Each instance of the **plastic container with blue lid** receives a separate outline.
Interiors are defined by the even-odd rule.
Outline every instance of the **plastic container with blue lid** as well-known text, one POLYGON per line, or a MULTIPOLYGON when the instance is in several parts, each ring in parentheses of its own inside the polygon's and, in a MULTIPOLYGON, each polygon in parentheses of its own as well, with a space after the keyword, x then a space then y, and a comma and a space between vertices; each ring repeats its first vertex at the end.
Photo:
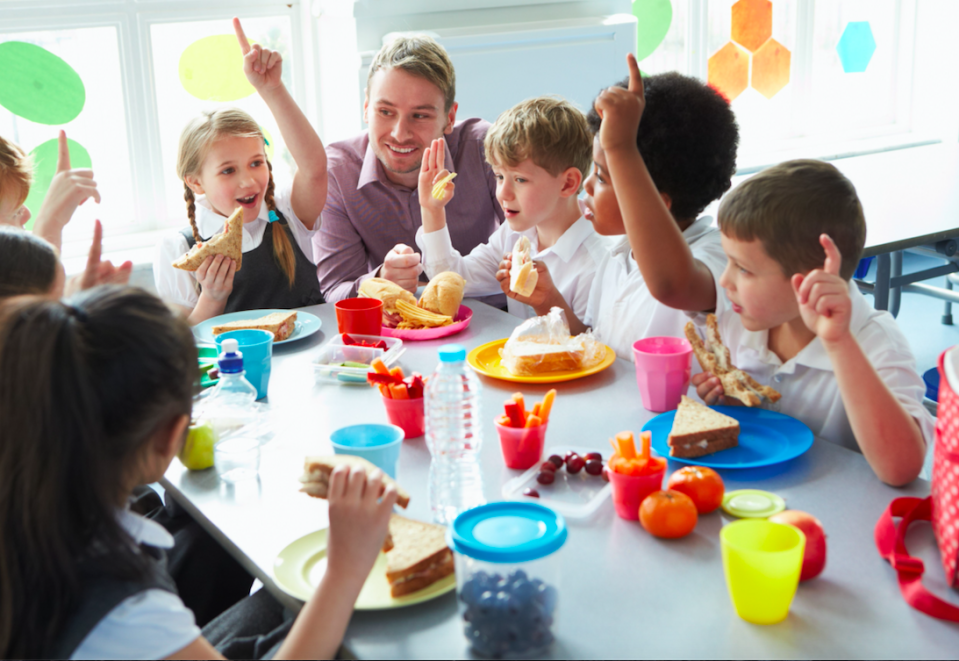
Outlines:
POLYGON ((558 603, 559 564, 557 552, 563 547, 568 534, 564 517, 552 510, 536 503, 520 502, 499 502, 480 506, 460 513, 453 522, 447 534, 447 541, 455 556, 458 602, 466 637, 475 652, 490 657, 520 657, 541 655, 554 641, 552 629, 558 603))

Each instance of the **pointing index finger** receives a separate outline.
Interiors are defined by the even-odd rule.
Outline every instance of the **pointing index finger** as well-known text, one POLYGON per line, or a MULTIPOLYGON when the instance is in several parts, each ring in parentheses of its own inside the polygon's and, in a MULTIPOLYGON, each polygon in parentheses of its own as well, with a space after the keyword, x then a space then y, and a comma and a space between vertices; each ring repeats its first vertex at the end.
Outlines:
POLYGON ((251 47, 243 29, 239 17, 233 17, 233 26, 243 54, 244 55, 248 54, 251 49, 251 47))
POLYGON ((824 249, 826 256, 823 269, 827 274, 834 275, 839 275, 842 262, 840 251, 830 236, 824 233, 820 237, 820 242, 824 249))
POLYGON ((644 96, 644 88, 641 74, 636 57, 631 53, 627 53, 627 61, 629 69, 629 74, 628 91, 633 93, 643 98, 644 96))
POLYGON ((65 131, 61 130, 60 129, 58 137, 58 157, 56 169, 57 173, 63 172, 69 170, 71 166, 70 161, 69 149, 65 131))

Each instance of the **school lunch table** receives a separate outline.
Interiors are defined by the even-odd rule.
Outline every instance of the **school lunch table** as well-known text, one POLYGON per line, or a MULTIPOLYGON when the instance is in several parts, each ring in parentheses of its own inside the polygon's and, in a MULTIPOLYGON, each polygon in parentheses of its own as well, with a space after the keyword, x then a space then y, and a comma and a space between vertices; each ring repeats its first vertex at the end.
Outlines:
MULTIPOLYGON (((809 453, 777 468, 723 474, 727 489, 760 488, 780 494, 791 508, 809 512, 820 519, 828 536, 828 561, 823 575, 800 586, 786 622, 770 626, 755 626, 738 618, 728 597, 721 560, 718 531, 729 519, 719 511, 701 517, 693 534, 672 542, 653 538, 637 523, 618 519, 609 499, 586 521, 567 520, 570 535, 560 554, 559 608, 554 629, 557 639, 550 653, 553 658, 845 658, 954 658, 959 645, 959 628, 918 614, 902 601, 893 570, 878 556, 873 541, 873 525, 891 500, 900 495, 928 495, 929 483, 918 481, 904 490, 881 485, 861 455, 817 439, 809 453)), ((322 319, 322 330, 311 338, 275 347, 268 400, 277 436, 262 447, 259 480, 231 486, 220 482, 214 470, 189 472, 174 460, 162 485, 286 606, 297 610, 302 603, 280 591, 271 575, 274 559, 290 542, 328 525, 326 503, 297 492, 305 455, 332 453, 329 437, 333 430, 351 424, 388 421, 378 391, 367 387, 315 383, 310 363, 319 346, 336 333, 334 307, 326 305, 304 308, 322 319)), ((585 446, 610 455, 609 437, 621 430, 638 431, 652 415, 642 407, 632 363, 618 359, 609 369, 593 376, 557 385, 558 395, 550 419, 545 456, 553 445, 585 446)), ((358 658, 469 658, 454 592, 430 601, 401 609, 355 612, 343 643, 358 658)), ((528 402, 541 399, 550 386, 521 385, 481 377, 483 434, 481 457, 486 499, 500 501, 502 485, 521 472, 505 468, 493 422, 508 395, 521 389, 528 402)), ((448 339, 422 343, 408 342, 400 363, 406 372, 432 373, 437 361, 437 347, 452 340, 469 348, 510 335, 518 319, 491 307, 468 299, 474 314, 469 329, 448 339)), ((404 441, 396 477, 412 496, 406 516, 430 521, 426 484, 430 457, 423 438, 404 441)), ((926 583, 940 595, 947 591, 930 529, 917 524, 909 539, 910 551, 926 561, 926 583)))

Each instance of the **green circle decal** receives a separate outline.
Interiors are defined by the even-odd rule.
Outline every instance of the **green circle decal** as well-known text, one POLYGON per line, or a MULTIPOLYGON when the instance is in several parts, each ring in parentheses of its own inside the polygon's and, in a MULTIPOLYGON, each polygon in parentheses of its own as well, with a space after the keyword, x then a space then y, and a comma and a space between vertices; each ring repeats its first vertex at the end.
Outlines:
MULTIPOLYGON (((57 139, 52 139, 41 144, 30 152, 34 165, 34 180, 25 204, 33 216, 24 228, 31 229, 35 218, 38 213, 56 172, 59 148, 57 139)), ((92 168, 92 162, 88 152, 80 143, 68 138, 67 140, 71 164, 71 168, 92 168)))
POLYGON ((243 71, 243 57, 236 36, 232 34, 221 34, 202 38, 189 45, 183 52, 179 61, 179 75, 181 83, 186 91, 197 98, 206 101, 228 102, 244 98, 254 93, 254 88, 249 84, 243 71))
POLYGON ((85 101, 85 87, 78 73, 64 60, 43 48, 29 43, 17 41, 0 42, 0 104, 14 114, 33 122, 49 125, 61 125, 72 121, 83 109, 85 101))
POLYGON ((632 7, 632 13, 637 19, 637 46, 636 59, 640 61, 652 54, 665 38, 671 24, 672 16, 672 8, 670 0, 633 0, 632 7))

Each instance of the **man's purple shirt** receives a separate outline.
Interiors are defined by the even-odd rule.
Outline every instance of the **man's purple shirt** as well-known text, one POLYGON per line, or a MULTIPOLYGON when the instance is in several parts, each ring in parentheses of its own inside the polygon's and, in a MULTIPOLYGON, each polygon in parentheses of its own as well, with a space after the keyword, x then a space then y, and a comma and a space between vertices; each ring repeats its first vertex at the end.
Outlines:
MULTIPOLYGON (((326 301, 333 302, 355 296, 361 281, 374 275, 384 261, 386 254, 399 242, 416 250, 415 235, 422 222, 417 189, 409 189, 389 181, 383 167, 369 145, 368 133, 327 146, 329 182, 327 201, 322 213, 320 230, 312 237, 320 286, 326 301)), ((474 118, 457 123, 446 137, 445 168, 458 174, 455 183, 455 195, 446 207, 447 222, 453 246, 462 254, 469 254, 476 246, 486 242, 504 219, 504 213, 495 196, 496 180, 484 155, 483 142, 490 123, 474 118)))

